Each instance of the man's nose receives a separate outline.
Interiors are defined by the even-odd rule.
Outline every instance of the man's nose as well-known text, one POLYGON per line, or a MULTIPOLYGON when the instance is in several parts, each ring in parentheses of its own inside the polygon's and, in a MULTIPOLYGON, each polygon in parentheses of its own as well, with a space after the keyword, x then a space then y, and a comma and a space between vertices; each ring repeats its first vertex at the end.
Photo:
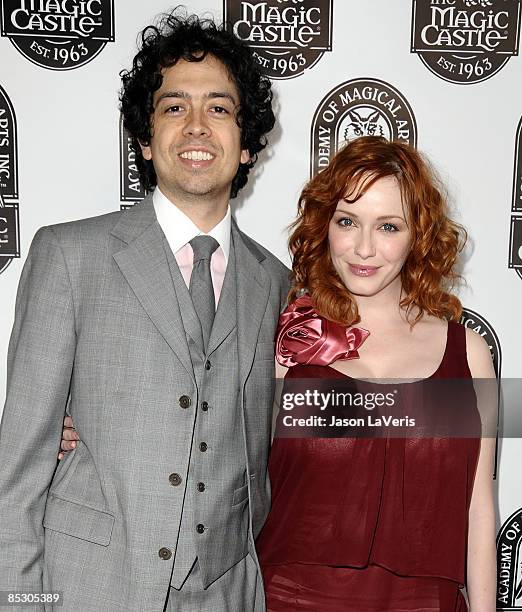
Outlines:
POLYGON ((211 133, 206 114, 203 109, 194 108, 188 113, 183 132, 185 136, 192 137, 208 137, 211 133))

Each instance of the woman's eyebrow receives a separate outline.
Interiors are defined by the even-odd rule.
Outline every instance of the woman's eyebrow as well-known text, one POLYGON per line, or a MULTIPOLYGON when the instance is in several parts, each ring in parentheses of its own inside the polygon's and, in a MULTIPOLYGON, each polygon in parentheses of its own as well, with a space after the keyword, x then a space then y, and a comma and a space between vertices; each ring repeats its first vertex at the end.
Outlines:
MULTIPOLYGON (((376 220, 396 219, 403 220, 405 219, 401 216, 393 215, 382 215, 376 218, 378 219, 376 220)), ((359 220, 359 216, 354 213, 347 211, 343 209, 336 209, 335 213, 336 212, 344 214, 346 214, 359 220)))

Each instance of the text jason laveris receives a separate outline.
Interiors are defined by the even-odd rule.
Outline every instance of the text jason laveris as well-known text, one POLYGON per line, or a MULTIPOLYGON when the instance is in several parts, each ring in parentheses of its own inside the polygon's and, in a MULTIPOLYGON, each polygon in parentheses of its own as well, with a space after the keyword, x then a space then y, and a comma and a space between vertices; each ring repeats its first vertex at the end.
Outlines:
POLYGON ((376 417, 371 415, 364 417, 345 418, 331 415, 330 419, 316 415, 311 415, 307 417, 295 417, 288 414, 283 417, 282 422, 285 427, 415 427, 416 423, 414 418, 408 417, 393 417, 392 415, 376 417))

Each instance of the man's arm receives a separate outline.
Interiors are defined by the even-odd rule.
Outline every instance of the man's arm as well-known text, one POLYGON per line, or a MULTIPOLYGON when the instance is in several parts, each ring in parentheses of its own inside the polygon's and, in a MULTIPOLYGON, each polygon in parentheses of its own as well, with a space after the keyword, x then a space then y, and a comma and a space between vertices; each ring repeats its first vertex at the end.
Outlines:
POLYGON ((56 452, 59 446, 63 417, 68 397, 76 343, 73 297, 70 280, 63 253, 52 227, 43 227, 36 233, 23 269, 17 294, 14 324, 8 350, 7 393, 0 430, 0 590, 37 591, 42 588, 43 534, 42 524, 48 489, 56 467, 56 452))

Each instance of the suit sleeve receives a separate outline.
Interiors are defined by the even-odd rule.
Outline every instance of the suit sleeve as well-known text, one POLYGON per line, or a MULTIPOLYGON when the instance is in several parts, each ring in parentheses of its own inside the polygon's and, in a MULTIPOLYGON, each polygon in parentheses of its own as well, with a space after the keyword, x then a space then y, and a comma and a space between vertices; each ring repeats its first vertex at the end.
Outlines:
POLYGON ((37 591, 42 588, 44 534, 42 525, 48 489, 56 467, 64 413, 68 397, 76 343, 73 300, 70 280, 63 253, 51 227, 43 227, 36 233, 23 269, 17 293, 14 324, 9 344, 7 368, 7 392, 0 430, 0 590, 37 591))
POLYGON ((291 271, 285 267, 282 277, 281 289, 280 312, 282 312, 286 307, 288 303, 288 295, 290 291, 291 287, 291 271))

